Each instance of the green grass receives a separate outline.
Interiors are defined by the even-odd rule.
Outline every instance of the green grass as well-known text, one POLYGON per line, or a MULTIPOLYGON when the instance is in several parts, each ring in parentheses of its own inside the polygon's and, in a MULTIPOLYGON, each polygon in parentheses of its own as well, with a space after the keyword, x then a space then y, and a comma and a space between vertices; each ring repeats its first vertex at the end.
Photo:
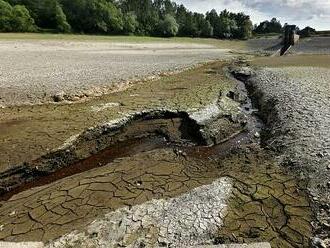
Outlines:
POLYGON ((233 40, 235 41, 227 40, 223 40, 208 38, 191 38, 185 37, 163 38, 158 37, 138 36, 116 36, 94 35, 65 34, 36 33, 0 33, 0 41, 9 40, 52 40, 75 41, 90 41, 113 42, 119 42, 138 43, 157 42, 180 43, 185 43, 202 44, 211 45, 220 48, 243 49, 245 45, 245 41, 233 40))
POLYGON ((256 34, 255 33, 254 38, 270 38, 283 35, 282 33, 267 33, 265 34, 256 34))
POLYGON ((328 36, 326 37, 330 36, 330 30, 326 30, 322 31, 318 31, 316 32, 318 36, 328 36))

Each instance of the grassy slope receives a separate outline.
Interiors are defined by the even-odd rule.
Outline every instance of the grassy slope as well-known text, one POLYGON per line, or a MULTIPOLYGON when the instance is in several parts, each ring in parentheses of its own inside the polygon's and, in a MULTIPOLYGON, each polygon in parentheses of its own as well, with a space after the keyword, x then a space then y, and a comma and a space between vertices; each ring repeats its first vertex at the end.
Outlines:
POLYGON ((330 55, 311 55, 307 54, 309 55, 294 55, 278 57, 262 57, 258 58, 251 62, 254 66, 255 65, 263 67, 277 67, 298 66, 308 66, 319 67, 330 68, 330 55))
POLYGON ((88 35, 66 34, 52 34, 30 33, 0 33, 0 41, 13 40, 52 40, 75 41, 91 41, 114 42, 125 42, 138 43, 157 42, 180 43, 186 43, 203 44, 212 45, 216 47, 221 48, 241 49, 245 47, 245 42, 243 41, 220 40, 208 38, 191 38, 185 37, 163 38, 158 37, 138 36, 115 36, 93 35, 88 35))

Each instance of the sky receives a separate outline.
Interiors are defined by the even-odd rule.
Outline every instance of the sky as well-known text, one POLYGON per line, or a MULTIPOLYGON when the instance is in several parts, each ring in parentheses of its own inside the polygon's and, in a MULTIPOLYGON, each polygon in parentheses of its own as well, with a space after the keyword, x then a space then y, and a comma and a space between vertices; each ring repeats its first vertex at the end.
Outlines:
POLYGON ((251 16, 252 23, 259 23, 265 20, 269 20, 274 17, 280 20, 282 24, 286 23, 295 24, 302 28, 306 26, 310 26, 318 30, 330 30, 330 0, 177 0, 175 2, 184 4, 188 9, 195 12, 204 13, 214 8, 219 12, 225 9, 234 12, 243 12, 251 16))

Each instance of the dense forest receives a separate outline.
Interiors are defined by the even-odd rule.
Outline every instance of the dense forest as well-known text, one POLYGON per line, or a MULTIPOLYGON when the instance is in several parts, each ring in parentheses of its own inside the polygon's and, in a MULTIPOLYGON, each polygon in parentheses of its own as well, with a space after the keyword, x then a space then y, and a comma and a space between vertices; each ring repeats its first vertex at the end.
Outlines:
POLYGON ((205 14, 195 13, 190 11, 182 5, 179 5, 169 0, 0 0, 0 32, 46 32, 100 34, 125 34, 144 35, 168 37, 177 36, 226 38, 245 39, 251 36, 253 27, 250 17, 242 13, 232 13, 225 10, 218 14, 214 9, 205 14))

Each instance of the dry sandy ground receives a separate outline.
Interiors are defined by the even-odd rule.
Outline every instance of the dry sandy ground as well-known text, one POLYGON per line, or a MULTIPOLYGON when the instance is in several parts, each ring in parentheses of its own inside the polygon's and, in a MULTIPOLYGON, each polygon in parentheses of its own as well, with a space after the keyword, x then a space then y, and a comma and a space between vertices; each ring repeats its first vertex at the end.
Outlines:
POLYGON ((177 43, 123 43, 86 41, 82 42, 72 41, 40 40, 34 41, 16 40, 12 41, 0 41, 0 51, 1 55, 0 66, 0 106, 31 104, 52 101, 52 97, 57 94, 70 96, 74 100, 83 97, 107 92, 111 89, 117 88, 115 83, 153 76, 165 71, 179 70, 203 62, 227 57, 229 49, 219 49, 209 45, 177 43))

